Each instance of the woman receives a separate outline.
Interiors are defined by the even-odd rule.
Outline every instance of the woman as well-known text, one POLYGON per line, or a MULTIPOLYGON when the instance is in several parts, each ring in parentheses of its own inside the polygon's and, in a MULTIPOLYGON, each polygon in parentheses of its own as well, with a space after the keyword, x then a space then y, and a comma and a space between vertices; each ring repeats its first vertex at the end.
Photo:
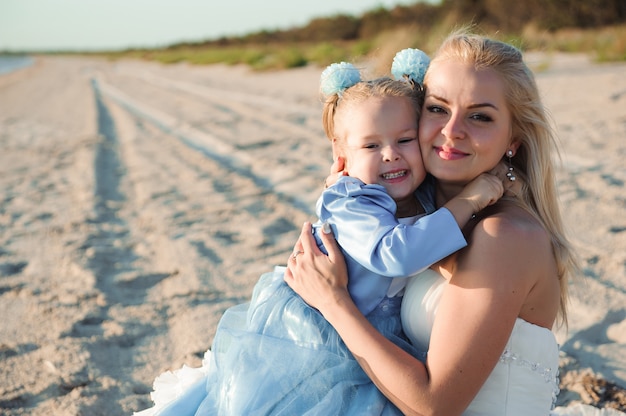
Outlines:
POLYGON ((513 185, 499 202, 483 211, 464 229, 469 246, 435 265, 431 271, 413 278, 407 287, 402 306, 403 325, 407 336, 417 345, 429 351, 424 364, 391 344, 373 329, 355 307, 346 289, 345 265, 330 236, 324 243, 329 250, 328 258, 317 250, 306 223, 295 250, 305 252, 289 260, 285 281, 310 304, 318 309, 337 331, 379 389, 406 414, 435 415, 547 415, 553 406, 558 390, 558 346, 551 329, 559 317, 566 324, 567 279, 576 267, 574 255, 564 233, 558 206, 551 151, 555 141, 533 77, 517 49, 507 44, 472 34, 456 33, 446 39, 432 61, 425 78, 426 96, 419 128, 419 139, 426 170, 436 178, 436 203, 440 206, 456 195, 465 184, 504 161, 510 165, 509 177, 513 185))

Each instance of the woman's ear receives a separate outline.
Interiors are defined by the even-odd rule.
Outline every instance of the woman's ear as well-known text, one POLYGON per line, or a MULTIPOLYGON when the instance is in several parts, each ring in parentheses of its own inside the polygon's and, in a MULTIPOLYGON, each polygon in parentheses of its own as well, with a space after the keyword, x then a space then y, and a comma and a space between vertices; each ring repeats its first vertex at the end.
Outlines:
POLYGON ((510 150, 512 152, 511 157, 512 157, 516 154, 518 150, 521 145, 521 141, 515 139, 514 138, 507 149, 507 153, 510 150))

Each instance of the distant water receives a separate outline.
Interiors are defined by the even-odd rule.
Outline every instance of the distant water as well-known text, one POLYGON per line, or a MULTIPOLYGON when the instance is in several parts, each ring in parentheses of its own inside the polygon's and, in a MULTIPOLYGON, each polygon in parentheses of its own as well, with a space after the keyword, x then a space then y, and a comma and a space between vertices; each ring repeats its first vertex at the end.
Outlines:
POLYGON ((0 75, 8 73, 16 70, 22 68, 32 65, 34 61, 32 57, 25 55, 0 55, 0 75))

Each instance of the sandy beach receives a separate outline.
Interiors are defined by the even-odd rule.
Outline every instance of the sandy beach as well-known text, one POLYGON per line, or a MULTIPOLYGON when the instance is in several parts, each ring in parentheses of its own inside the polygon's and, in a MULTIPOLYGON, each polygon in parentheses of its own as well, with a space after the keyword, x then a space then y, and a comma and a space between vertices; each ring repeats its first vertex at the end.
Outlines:
MULTIPOLYGON (((128 415, 151 406, 152 380, 163 371, 200 365, 204 351, 210 346, 219 318, 226 308, 247 300, 260 274, 286 262, 304 220, 314 220, 314 206, 331 161, 329 144, 321 127, 321 106, 317 93, 320 68, 310 67, 281 72, 255 73, 244 67, 176 65, 63 57, 39 57, 32 66, 0 76, 0 375, 0 413, 6 415, 128 415)), ((566 221, 580 254, 584 273, 571 283, 570 329, 556 332, 562 347, 560 404, 589 403, 601 407, 626 407, 626 289, 626 64, 594 64, 586 56, 530 54, 526 60, 536 71, 538 83, 562 138, 562 167, 557 174, 566 221)))

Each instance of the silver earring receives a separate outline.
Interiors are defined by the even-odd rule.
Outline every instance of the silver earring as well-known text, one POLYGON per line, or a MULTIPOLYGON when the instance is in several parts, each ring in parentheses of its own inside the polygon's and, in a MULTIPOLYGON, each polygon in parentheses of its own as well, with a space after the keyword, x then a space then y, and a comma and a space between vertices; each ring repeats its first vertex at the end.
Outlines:
POLYGON ((506 175, 509 181, 513 182, 517 179, 514 173, 514 169, 512 163, 513 151, 509 149, 509 151, 508 149, 506 155, 508 158, 508 165, 509 163, 508 171, 506 175))

